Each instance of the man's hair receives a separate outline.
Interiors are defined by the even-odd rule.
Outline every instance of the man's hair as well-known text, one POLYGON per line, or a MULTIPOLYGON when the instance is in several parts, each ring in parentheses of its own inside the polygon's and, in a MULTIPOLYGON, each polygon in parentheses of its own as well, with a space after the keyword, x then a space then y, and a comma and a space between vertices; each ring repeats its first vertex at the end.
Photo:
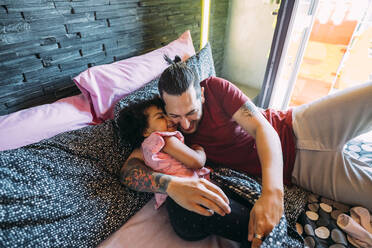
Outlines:
POLYGON ((154 106, 158 107, 163 110, 164 104, 161 98, 157 96, 148 100, 133 104, 123 109, 119 112, 119 116, 117 122, 119 129, 119 136, 122 143, 128 142, 135 148, 140 147, 145 138, 143 135, 145 131, 148 127, 148 116, 145 112, 149 107, 154 106))
POLYGON ((164 70, 160 77, 158 84, 158 89, 161 97, 163 97, 163 93, 165 92, 170 95, 175 95, 180 96, 189 89, 190 85, 194 85, 193 86, 196 92, 197 97, 198 99, 201 95, 200 83, 196 74, 191 68, 187 66, 185 62, 182 62, 180 57, 177 55, 173 61, 166 55, 164 55, 164 59, 171 65, 166 69, 164 70))

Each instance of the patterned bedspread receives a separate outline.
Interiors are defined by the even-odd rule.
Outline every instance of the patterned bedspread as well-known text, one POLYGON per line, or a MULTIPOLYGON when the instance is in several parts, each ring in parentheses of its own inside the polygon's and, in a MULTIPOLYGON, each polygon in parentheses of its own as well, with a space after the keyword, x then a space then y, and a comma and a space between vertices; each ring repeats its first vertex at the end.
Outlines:
POLYGON ((61 134, 49 139, 18 149, 0 152, 0 247, 94 247, 122 225, 144 205, 151 198, 152 194, 135 192, 126 188, 120 184, 118 177, 120 168, 131 151, 127 148, 120 148, 117 141, 112 120, 99 125, 86 127, 82 129, 61 134))
POLYGON ((345 145, 344 150, 345 153, 354 158, 366 163, 367 164, 372 167, 372 133, 368 133, 369 136, 363 139, 361 138, 357 138, 350 141, 345 145))

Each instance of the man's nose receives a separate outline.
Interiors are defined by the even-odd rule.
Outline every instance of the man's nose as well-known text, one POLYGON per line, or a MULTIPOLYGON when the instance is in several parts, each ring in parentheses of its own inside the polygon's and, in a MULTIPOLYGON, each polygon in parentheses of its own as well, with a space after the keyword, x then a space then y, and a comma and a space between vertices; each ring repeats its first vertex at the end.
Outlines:
POLYGON ((182 118, 180 122, 181 127, 184 129, 188 129, 190 126, 190 122, 187 118, 183 117, 182 118))

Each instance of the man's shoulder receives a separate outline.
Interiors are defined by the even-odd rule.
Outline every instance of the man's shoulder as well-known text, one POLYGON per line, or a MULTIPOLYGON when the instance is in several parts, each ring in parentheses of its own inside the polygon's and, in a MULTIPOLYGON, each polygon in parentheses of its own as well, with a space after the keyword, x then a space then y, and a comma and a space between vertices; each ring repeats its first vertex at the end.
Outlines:
POLYGON ((203 87, 209 88, 210 87, 225 87, 230 84, 232 84, 227 80, 219 77, 213 76, 207 78, 202 81, 201 81, 200 85, 203 87))

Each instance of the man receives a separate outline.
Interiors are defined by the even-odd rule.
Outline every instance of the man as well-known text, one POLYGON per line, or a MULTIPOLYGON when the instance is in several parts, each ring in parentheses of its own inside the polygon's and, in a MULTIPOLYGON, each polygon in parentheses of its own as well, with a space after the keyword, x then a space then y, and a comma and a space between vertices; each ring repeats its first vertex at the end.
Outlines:
MULTIPOLYGON (((159 91, 164 101, 167 114, 185 136, 186 143, 201 145, 205 149, 208 159, 215 163, 243 171, 251 175, 262 177, 262 194, 253 207, 250 215, 248 240, 253 241, 252 246, 257 247, 264 236, 268 235, 283 214, 283 181, 288 184, 292 181, 316 193, 351 204, 360 204, 372 209, 372 200, 367 198, 372 192, 372 171, 361 167, 359 162, 344 158, 342 147, 350 139, 372 128, 372 112, 365 106, 371 106, 372 84, 367 84, 344 93, 307 105, 292 110, 281 112, 271 110, 259 111, 249 99, 234 86, 225 80, 213 77, 206 79, 199 84, 193 72, 183 63, 174 63, 163 72, 159 81, 159 91), (345 110, 348 110, 348 122, 343 121, 345 110), (354 110, 364 108, 359 112, 354 110)), ((136 190, 167 193, 175 202, 187 209, 206 216, 212 213, 199 205, 201 205, 222 215, 230 213, 227 197, 217 186, 203 179, 192 179, 178 178, 154 172, 144 166, 140 151, 134 151, 122 169, 122 180, 124 184, 136 190)))

